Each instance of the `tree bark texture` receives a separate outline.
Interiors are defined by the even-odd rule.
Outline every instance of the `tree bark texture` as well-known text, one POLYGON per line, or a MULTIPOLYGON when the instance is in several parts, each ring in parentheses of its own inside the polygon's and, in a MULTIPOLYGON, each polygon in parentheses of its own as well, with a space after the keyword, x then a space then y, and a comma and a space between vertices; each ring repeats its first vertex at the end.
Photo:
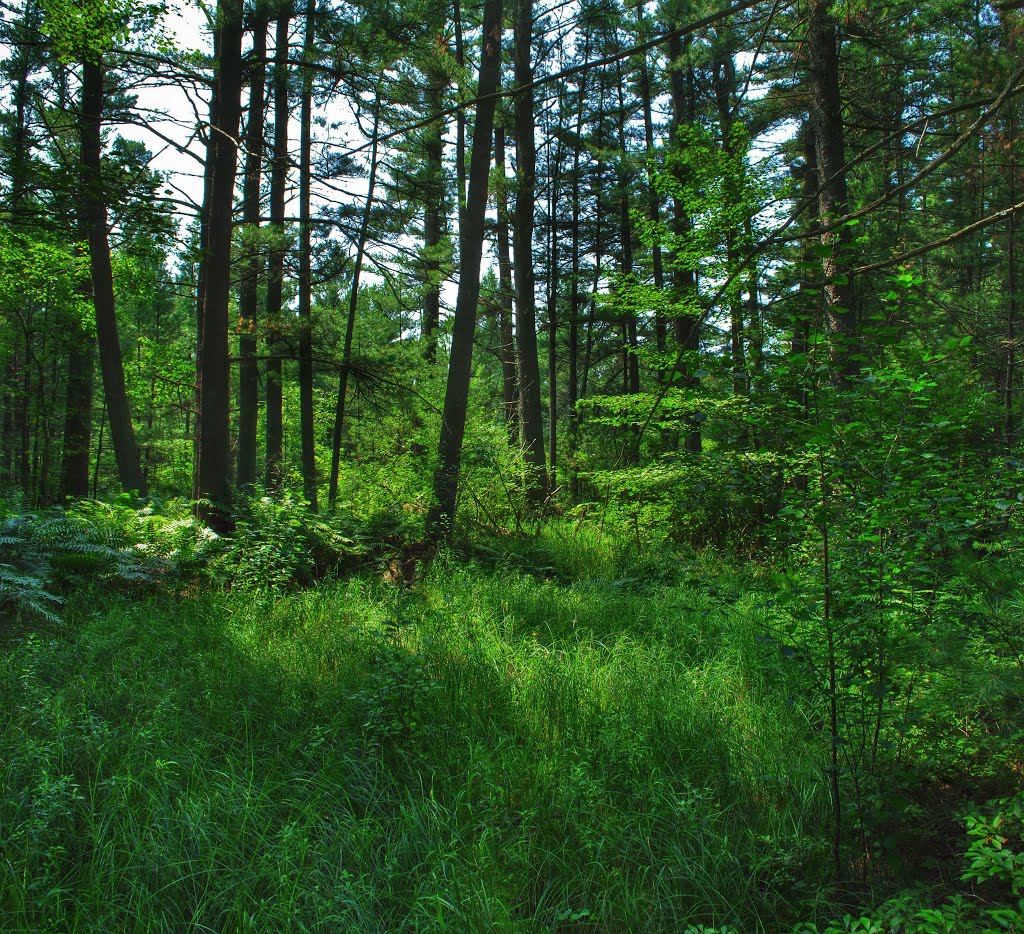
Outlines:
POLYGON ((519 387, 522 437, 527 468, 526 493, 528 502, 536 505, 543 501, 547 487, 539 361, 538 355, 533 256, 536 168, 534 102, 532 90, 527 89, 533 77, 531 58, 533 21, 532 0, 514 0, 514 72, 518 90, 514 99, 514 118, 516 142, 516 193, 513 230, 513 245, 515 264, 516 343, 518 355, 519 387))
POLYGON ((285 226, 284 221, 288 163, 288 127, 289 117, 288 78, 288 50, 289 14, 286 10, 276 20, 274 77, 274 140, 270 198, 270 225, 274 232, 275 240, 269 253, 266 307, 267 337, 266 388, 266 450, 265 483, 269 490, 278 490, 283 480, 283 357, 282 315, 285 254, 285 226))
POLYGON ((438 463, 434 479, 434 504, 427 515, 426 540, 435 547, 451 535, 458 495, 461 451, 465 430, 480 287, 480 279, 495 105, 494 95, 499 85, 502 6, 501 0, 486 0, 483 12, 483 33, 481 62, 465 218, 460 228, 461 271, 453 328, 452 348, 442 418, 438 463))
POLYGON ((101 156, 101 130, 104 101, 104 68, 100 62, 85 62, 82 70, 81 113, 80 117, 82 188, 89 246, 94 305, 101 371, 119 480, 124 489, 145 495, 147 491, 127 395, 116 315, 106 207, 103 191, 101 156))
MULTIPOLYGON (((233 199, 237 165, 237 140, 240 122, 242 75, 242 7, 238 0, 219 0, 217 15, 217 62, 207 149, 207 158, 210 175, 204 215, 205 232, 200 278, 205 278, 205 289, 200 295, 197 319, 201 321, 198 390, 196 495, 212 502, 218 511, 227 506, 230 498, 230 392, 228 326, 233 220, 233 199)), ((108 400, 108 416, 113 430, 114 417, 108 400)))
POLYGON ((259 20, 253 26, 253 53, 246 133, 246 156, 243 195, 243 223, 253 236, 249 253, 242 268, 239 301, 239 401, 238 446, 236 481, 239 487, 250 487, 256 484, 259 381, 257 358, 257 326, 258 294, 261 248, 257 239, 261 209, 261 184, 264 149, 266 63, 268 20, 259 20))
MULTIPOLYGON (((303 86, 300 113, 299 211, 300 218, 298 302, 299 322, 298 345, 299 367, 300 422, 301 464, 305 499, 314 511, 318 508, 314 418, 312 326, 311 214, 312 110, 313 75, 311 68, 302 69, 303 86)), ((315 37, 315 0, 307 0, 305 19, 305 32, 303 62, 307 65, 313 61, 315 37)))

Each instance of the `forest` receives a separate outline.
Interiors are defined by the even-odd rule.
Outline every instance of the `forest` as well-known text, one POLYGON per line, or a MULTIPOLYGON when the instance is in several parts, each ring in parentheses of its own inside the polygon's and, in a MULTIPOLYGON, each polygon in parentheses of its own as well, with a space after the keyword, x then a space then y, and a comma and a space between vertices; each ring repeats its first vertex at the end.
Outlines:
POLYGON ((0 931, 679 932, 683 934, 983 934, 1024 931, 1024 443, 1020 334, 1024 332, 1024 2, 1016 0, 269 0, 0 0, 0 710, 0 931))

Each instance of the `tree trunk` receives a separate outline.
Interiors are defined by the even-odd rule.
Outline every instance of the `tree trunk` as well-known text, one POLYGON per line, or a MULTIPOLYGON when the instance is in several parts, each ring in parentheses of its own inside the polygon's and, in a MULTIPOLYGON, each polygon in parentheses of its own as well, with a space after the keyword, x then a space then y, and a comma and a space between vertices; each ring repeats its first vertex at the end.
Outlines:
POLYGON ((267 331, 266 395, 266 450, 265 483, 268 490, 278 490, 283 480, 283 422, 282 313, 285 252, 284 246, 285 230, 284 221, 288 163, 288 127, 289 117, 288 84, 288 51, 289 13, 286 7, 276 20, 274 79, 274 140, 270 198, 270 222, 275 238, 269 256, 266 307, 267 331))
MULTIPOLYGON (((572 277, 568 335, 567 390, 568 423, 567 444, 570 498, 574 501, 579 497, 579 484, 576 460, 579 415, 577 409, 579 397, 579 374, 578 369, 579 347, 579 325, 580 309, 583 299, 580 288, 580 230, 581 196, 580 160, 582 144, 583 113, 586 96, 587 78, 585 73, 580 79, 573 156, 571 211, 572 239, 571 273, 572 277)), ((584 60, 589 52, 589 41, 584 41, 584 60)))
POLYGON ((499 179, 495 197, 497 208, 497 249, 499 276, 499 329, 503 378, 503 400, 505 420, 512 444, 518 446, 520 442, 518 379, 516 364, 516 354, 512 320, 513 296, 505 152, 505 134, 503 126, 496 126, 494 137, 494 160, 499 179))
POLYGON ((559 266, 558 231, 557 223, 561 151, 560 143, 555 149, 551 172, 549 200, 549 237, 548 310, 547 314, 548 334, 547 372, 548 382, 548 462, 550 466, 550 489, 555 490, 557 486, 557 443, 558 411, 557 354, 559 266))
MULTIPOLYGON (((466 206, 466 118, 464 109, 459 109, 456 115, 456 171, 457 207, 460 224, 460 230, 466 206)), ((453 0, 453 9, 455 52, 456 63, 461 71, 465 60, 460 0, 453 0)))
POLYGON ((346 409, 347 387, 351 364, 352 348, 358 303, 358 291, 374 196, 378 163, 378 139, 380 104, 379 98, 374 104, 374 122, 367 196, 357 244, 352 286, 350 290, 348 312, 339 380, 332 448, 332 462, 329 483, 329 505, 333 507, 337 495, 340 465, 341 443, 346 409))
MULTIPOLYGON (((298 305, 299 317, 298 350, 299 360, 300 428, 302 474, 305 499, 315 512, 318 507, 314 420, 312 328, 311 212, 312 94, 313 78, 311 68, 305 67, 302 73, 303 86, 300 122, 299 212, 300 216, 298 305)), ((315 0, 307 0, 303 61, 307 66, 313 62, 315 34, 315 0)))
MULTIPOLYGON (((547 485, 535 305, 535 281, 533 265, 533 244, 536 168, 534 103, 532 90, 518 90, 514 99, 514 117, 516 140, 516 194, 513 231, 515 271, 516 342, 518 354, 519 386, 522 434, 527 471, 526 494, 529 503, 536 505, 543 501, 547 485)), ((516 85, 520 88, 526 88, 532 80, 531 50, 533 21, 531 0, 514 0, 514 65, 516 85)))
POLYGON ((461 449, 465 430, 480 284, 480 278, 495 105, 494 95, 499 85, 501 38, 502 0, 484 0, 482 49, 466 211, 460 230, 461 273, 453 329, 451 357, 443 411, 437 470, 434 479, 434 503, 427 517, 426 538, 433 547, 451 536, 458 494, 461 449))
POLYGON ((117 324, 107 221, 107 213, 103 191, 101 159, 101 125, 104 102, 104 68, 99 62, 85 62, 82 69, 81 112, 80 116, 82 189, 88 236, 97 335, 101 370, 119 479, 124 489, 146 495, 147 490, 134 431, 126 388, 117 324))
MULTIPOLYGON (((426 128, 424 138, 427 176, 424 195, 424 277, 423 314, 421 334, 425 344, 424 354, 430 363, 436 362, 437 332, 440 321, 440 265, 438 254, 444 221, 445 188, 443 171, 444 123, 440 120, 426 128)), ((425 102, 428 114, 440 112, 443 106, 443 94, 446 81, 442 73, 430 76, 425 102)))
MULTIPOLYGON (((801 279, 799 285, 801 300, 792 321, 791 353, 795 359, 793 367, 796 372, 807 375, 811 369, 807 357, 810 347, 811 320, 815 317, 809 307, 816 300, 813 295, 815 283, 808 280, 808 272, 815 262, 811 239, 803 240, 801 279)), ((809 206, 807 210, 808 215, 807 226, 813 229, 818 219, 818 171, 816 159, 815 134, 809 120, 804 125, 802 132, 805 155, 803 170, 803 198, 809 206)), ((809 411, 810 391, 806 376, 801 376, 796 385, 795 400, 803 413, 809 411)))
MULTIPOLYGON (((228 322, 231 281, 230 276, 234 187, 237 168, 237 139, 240 121, 242 74, 242 8, 237 0, 218 0, 216 45, 217 61, 206 159, 211 167, 207 203, 204 207, 204 221, 207 228, 200 277, 205 279, 205 287, 199 298, 197 319, 201 322, 198 391, 196 496, 213 502, 214 508, 206 514, 209 520, 219 523, 230 498, 230 388, 228 322)), ((108 397, 108 415, 113 429, 114 423, 108 397)))
MULTIPOLYGON (((735 93, 736 73, 731 53, 728 48, 720 46, 716 51, 716 58, 712 67, 714 91, 717 107, 722 149, 733 160, 737 155, 733 137, 733 97, 735 93)), ((747 396, 749 391, 749 378, 746 367, 744 314, 739 282, 735 281, 729 288, 727 294, 730 316, 730 349, 733 391, 734 396, 747 396)), ((726 265, 727 275, 732 275, 739 261, 739 229, 731 226, 726 232, 726 265)), ((738 180, 732 177, 733 166, 730 166, 725 193, 727 203, 735 204, 742 196, 738 180)))
MULTIPOLYGON (((674 323, 674 336, 679 352, 685 357, 677 373, 677 383, 682 389, 695 390, 700 382, 693 374, 692 358, 699 352, 701 323, 700 315, 695 311, 676 316, 674 323)), ((672 126, 676 134, 683 125, 691 124, 695 118, 694 83, 693 69, 691 65, 687 69, 686 82, 680 69, 674 68, 670 73, 670 93, 672 108, 672 126)), ((690 268, 679 268, 676 273, 674 285, 677 301, 695 295, 697 286, 695 273, 690 268)), ((673 219, 674 233, 684 239, 692 228, 685 205, 677 198, 673 206, 673 219)), ((684 451, 696 454, 702 451, 702 440, 700 431, 692 421, 684 435, 684 451)), ((669 56, 675 62, 686 52, 689 40, 685 43, 673 35, 668 44, 669 56)))
POLYGON ((259 20, 253 26, 253 58, 246 137, 246 158, 243 197, 243 222, 254 239, 242 270, 239 301, 239 407, 237 481, 239 487, 252 487, 256 482, 259 380, 257 360, 257 338, 256 334, 261 247, 256 236, 259 226, 261 198, 260 193, 264 147, 266 63, 268 20, 259 20))
MULTIPOLYGON (((654 129, 651 96, 651 85, 646 53, 640 55, 639 68, 639 90, 643 115, 645 146, 648 162, 647 182, 648 190, 648 217, 651 222, 653 229, 657 230, 660 224, 660 199, 654 185, 654 169, 650 162, 654 154, 654 129)), ((655 242, 652 247, 651 254, 652 278, 655 289, 660 292, 664 287, 664 273, 660 246, 655 242)), ((667 323, 665 317, 659 314, 655 318, 655 342, 658 353, 664 353, 667 347, 667 323)), ((644 0, 637 3, 637 17, 638 33, 642 33, 644 0)), ((659 367, 658 382, 664 382, 667 377, 664 367, 659 367)))
MULTIPOLYGON (((821 219, 826 225, 846 213, 848 205, 843 115, 839 83, 839 63, 837 30, 830 12, 833 0, 808 0, 808 23, 807 44, 810 84, 810 114, 814 131, 819 183, 819 207, 821 219)), ((855 333, 854 297, 849 254, 850 229, 844 226, 821 235, 821 243, 830 249, 823 262, 827 323, 830 334, 829 352, 833 383, 840 388, 846 388, 858 368, 853 360, 855 333)))
MULTIPOLYGON (((617 67, 618 116, 619 120, 617 127, 621 160, 618 174, 619 194, 620 276, 629 278, 633 273, 633 235, 630 214, 630 178, 625 162, 627 156, 626 125, 626 111, 623 90, 624 78, 621 67, 617 67)), ((640 392, 639 359, 636 352, 638 347, 636 312, 631 308, 625 308, 623 312, 622 324, 623 330, 623 385, 625 393, 634 394, 640 392)))
POLYGON ((92 415, 94 355, 92 338, 79 327, 74 327, 68 355, 67 368, 66 402, 63 441, 60 489, 63 496, 87 497, 89 493, 90 448, 92 415))

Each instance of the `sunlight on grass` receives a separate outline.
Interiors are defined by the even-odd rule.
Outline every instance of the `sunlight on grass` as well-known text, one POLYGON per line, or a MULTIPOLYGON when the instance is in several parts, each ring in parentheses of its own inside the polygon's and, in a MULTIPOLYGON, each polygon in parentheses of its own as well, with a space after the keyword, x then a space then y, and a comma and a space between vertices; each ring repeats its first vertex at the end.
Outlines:
POLYGON ((260 930, 430 931, 677 930, 687 921, 742 923, 744 931, 774 930, 808 905, 825 865, 818 829, 826 814, 820 742, 767 678, 756 640, 756 608, 744 613, 715 605, 698 589, 645 585, 596 575, 569 585, 510 570, 492 572, 438 563, 414 593, 383 589, 375 579, 359 578, 279 599, 249 594, 146 603, 113 601, 90 613, 77 611, 58 633, 24 638, 0 663, 0 692, 11 717, 0 740, 4 795, 0 825, 0 905, 4 930, 260 930))

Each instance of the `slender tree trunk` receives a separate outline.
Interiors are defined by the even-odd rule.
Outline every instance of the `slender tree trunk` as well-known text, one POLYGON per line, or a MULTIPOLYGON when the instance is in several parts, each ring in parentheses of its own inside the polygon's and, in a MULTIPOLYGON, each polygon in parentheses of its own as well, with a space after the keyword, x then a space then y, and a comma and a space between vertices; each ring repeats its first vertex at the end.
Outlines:
POLYGON ((257 237, 260 219, 262 166, 264 153, 265 93, 268 20, 258 20, 253 27, 253 64, 251 73, 246 140, 246 158, 243 197, 243 221, 253 238, 249 253, 242 268, 239 303, 239 405, 237 483, 241 487, 250 487, 256 484, 259 381, 257 358, 257 327, 258 293, 261 248, 257 237))
MULTIPOLYGON (((693 374, 692 359, 699 353, 701 325, 699 313, 695 310, 676 316, 674 323, 674 335, 677 347, 685 357, 678 372, 678 384, 682 389, 693 390, 699 386, 699 381, 693 374)), ((692 66, 688 66, 684 75, 681 69, 675 68, 670 71, 670 93, 672 108, 672 126, 676 135, 682 126, 691 124, 695 118, 694 79, 692 66)), ((691 269, 683 267, 677 270, 674 284, 677 300, 694 296, 697 288, 696 276, 691 269)), ((685 205, 679 198, 673 203, 673 225, 675 235, 684 238, 689 235, 691 224, 685 205)), ((684 436, 684 450, 697 455, 702 449, 701 431, 691 421, 684 436)), ((685 43, 676 36, 668 42, 669 57, 675 62, 684 56, 690 40, 685 43)))
MULTIPOLYGON (((440 265, 438 253, 443 234, 445 190, 443 170, 444 124, 440 119, 426 129, 424 137, 427 176, 424 195, 424 274, 423 317, 421 331, 426 359, 432 363, 436 361, 437 336, 440 320, 440 265)), ((443 97, 446 80, 442 73, 430 76, 425 102, 428 114, 440 112, 443 107, 443 97)))
POLYGON ((288 94, 288 39, 290 15, 287 6, 276 20, 275 58, 273 84, 274 88, 274 152, 271 175, 270 208, 270 224, 276 238, 269 255, 266 306, 267 331, 266 398, 266 450, 265 483, 268 490, 278 490, 283 480, 283 375, 282 359, 283 349, 282 320, 285 249, 285 205, 288 164, 288 124, 290 116, 288 94))
POLYGON ((3 415, 0 433, 2 440, 0 444, 0 489, 5 489, 12 484, 14 477, 13 469, 15 441, 14 416, 16 392, 16 360, 15 351, 13 351, 4 368, 3 387, 3 415))
MULTIPOLYGON (((579 399, 579 328, 580 308, 583 302, 580 286, 580 272, 581 160, 583 116, 588 78, 584 73, 581 77, 577 106, 575 137, 573 145, 573 157, 571 209, 572 241, 571 273, 572 277, 567 350, 567 397, 568 417, 567 454, 569 477, 570 499, 576 501, 579 496, 579 482, 576 464, 579 418, 577 407, 579 399)), ((584 60, 589 52, 589 40, 584 41, 584 60)))
MULTIPOLYGON (((814 131, 819 181, 819 204, 821 220, 827 223, 845 214, 848 206, 843 114, 839 82, 839 59, 837 29, 831 14, 832 0, 808 0, 807 48, 810 83, 810 113, 814 131)), ((821 235, 822 244, 830 249, 823 259, 827 322, 830 333, 829 351, 833 382, 840 388, 849 387, 850 378, 857 372, 854 356, 856 333, 853 287, 849 254, 850 229, 844 226, 821 235)))
MULTIPOLYGON (((648 160, 647 180, 648 194, 648 217, 655 231, 660 225, 660 199, 654 184, 654 167, 651 162, 654 154, 654 131, 651 94, 651 84, 646 52, 639 58, 639 89, 644 126, 645 148, 648 160)), ((661 249, 656 241, 652 247, 651 256, 652 278, 655 289, 660 292, 664 287, 664 276, 661 249)), ((659 314, 655 318, 655 339, 657 352, 662 353, 666 352, 668 328, 665 317, 659 314)), ((637 3, 637 17, 638 33, 643 33, 644 0, 637 3)), ((659 367, 658 380, 660 384, 668 377, 664 367, 659 367)))
POLYGON ((134 431, 126 388, 115 309, 115 301, 101 163, 101 126, 104 101, 104 68, 99 62, 85 62, 82 69, 81 142, 82 192, 87 226, 97 334, 101 370, 119 479, 124 489, 145 495, 147 491, 134 431))
MULTIPOLYGON (((312 327, 311 212, 312 97, 313 77, 311 68, 305 67, 302 72, 303 88, 301 104, 300 129, 299 209, 300 219, 298 296, 299 300, 299 332, 298 336, 301 457, 304 495, 314 512, 318 509, 314 419, 312 327)), ((315 0, 307 0, 303 62, 307 66, 313 62, 315 35, 315 0)))
POLYGON ((31 371, 29 365, 29 354, 26 337, 25 354, 17 373, 21 383, 16 395, 14 413, 14 424, 16 441, 15 462, 17 469, 17 478, 22 491, 28 497, 31 483, 30 455, 31 427, 29 413, 29 400, 31 396, 31 371))
MULTIPOLYGON (((1017 375, 1017 352, 1018 280, 1016 253, 1017 228, 1016 215, 1012 213, 1008 216, 1006 228, 1007 246, 1007 284, 1006 365, 1004 396, 1005 428, 1005 440, 1008 451, 1012 452, 1016 444, 1015 386, 1017 375)), ((1010 142, 1008 172, 1009 201, 1011 205, 1017 203, 1016 164, 1013 147, 1016 141, 1016 122, 1014 118, 1015 103, 1011 103, 1007 126, 1007 134, 1010 142)))
MULTIPOLYGON (((61 496, 88 497, 94 373, 94 340, 74 318, 70 323, 70 337, 67 362, 66 398, 60 485, 61 496)), ((90 282, 82 282, 81 289, 84 298, 88 298, 90 282)), ((85 218, 80 216, 80 226, 85 226, 85 218)))
POLYGON ((100 420, 97 443, 96 457, 94 465, 92 488, 92 495, 95 500, 98 496, 98 486, 100 470, 102 460, 107 412, 106 406, 104 402, 100 415, 100 420))
MULTIPOLYGON (((28 41, 25 46, 9 46, 10 53, 6 63, 7 74, 14 73, 12 100, 14 116, 10 142, 10 156, 8 168, 10 182, 6 201, 13 224, 18 225, 25 211, 24 204, 26 194, 30 191, 29 154, 32 141, 29 129, 30 73, 32 66, 31 47, 28 41)), ((33 0, 26 0, 21 22, 13 27, 14 38, 36 36, 39 27, 40 9, 33 0)))
MULTIPOLYGON (((514 99, 514 116, 516 140, 516 194, 513 233, 513 245, 515 262, 516 330, 522 434, 527 468, 526 499, 535 506, 543 501, 547 485, 543 429, 540 374, 538 358, 533 251, 536 169, 534 103, 532 90, 518 90, 514 99)), ((531 0, 514 0, 514 65, 516 85, 520 88, 527 88, 533 77, 531 54, 533 21, 531 0)))
POLYGON ((495 126, 494 159, 499 178, 496 194, 497 214, 497 250, 499 274, 499 328, 503 377, 503 398, 505 419, 512 443, 518 447, 520 440, 518 378, 516 366, 516 354, 512 320, 513 304, 513 286, 511 260, 505 153, 505 135, 503 126, 495 126))
MULTIPOLYGON (((466 126, 465 109, 460 109, 456 114, 456 172, 457 206, 461 227, 466 206, 466 126)), ((460 0, 453 0, 453 9, 455 52, 456 63, 461 71, 465 61, 464 44, 460 0)))
POLYGON ((329 504, 332 508, 336 500, 340 468, 341 445, 346 408, 348 380, 351 366, 352 349, 358 302, 358 292, 374 197, 378 162, 378 139, 380 104, 379 98, 374 104, 374 121, 367 195, 357 245, 352 284, 350 289, 347 322, 342 355, 332 446, 332 460, 328 494, 329 504))
POLYGON ((549 202, 549 224, 548 327, 547 375, 548 379, 548 462, 550 466, 550 487, 553 491, 557 486, 558 389, 557 374, 558 300, 559 277, 558 208, 561 150, 560 144, 555 150, 551 172, 549 202))
MULTIPOLYGON (((198 390, 196 496, 213 502, 214 508, 206 513, 208 520, 227 527, 223 512, 230 500, 230 381, 228 336, 234 187, 237 168, 237 140, 240 122, 242 75, 242 9, 239 0, 218 0, 216 46, 217 54, 216 71, 207 149, 207 163, 212 166, 204 217, 206 227, 200 277, 206 284, 199 297, 197 318, 201 322, 198 390)), ((108 397, 108 416, 114 425, 108 397)))
MULTIPOLYGON (((735 93, 736 74, 731 52, 721 45, 716 51, 716 59, 712 66, 714 91, 717 106, 722 149, 732 162, 737 156, 733 138, 733 97, 735 93)), ((749 391, 749 377, 747 371, 744 341, 746 337, 740 284, 738 280, 729 288, 727 298, 730 315, 730 351, 732 371, 733 395, 746 396, 749 391)), ((739 229, 731 227, 726 231, 726 269, 731 276, 739 261, 739 229)), ((731 165, 724 195, 729 203, 736 203, 742 196, 738 180, 732 177, 731 165)))
MULTIPOLYGON (((810 335, 811 321, 816 315, 812 314, 811 305, 818 300, 812 295, 815 283, 809 281, 808 274, 814 263, 814 256, 811 240, 805 240, 801 257, 803 270, 799 286, 801 299, 792 323, 791 355, 795 358, 792 369, 799 373, 809 373, 811 369, 807 357, 810 347, 810 335)), ((809 119, 804 125, 802 132, 805 154, 803 170, 803 197, 808 206, 807 226, 813 229, 818 223, 818 170, 816 158, 815 135, 809 119)), ((809 412, 810 388, 807 377, 801 377, 796 385, 795 400, 803 412, 809 412)))
POLYGON ((452 349, 442 419, 438 464, 434 480, 434 503, 427 517, 426 538, 434 547, 451 535, 458 494, 461 450, 465 429, 480 286, 480 279, 495 105, 494 95, 499 84, 502 8, 502 0, 485 0, 483 15, 483 39, 466 211, 460 230, 461 273, 453 329, 452 349))
POLYGON ((60 489, 63 496, 87 497, 89 493, 89 479, 94 359, 92 338, 75 327, 68 355, 66 398, 60 489))
MULTIPOLYGON (((630 213, 630 181, 629 174, 624 161, 620 164, 618 180, 619 196, 620 275, 630 278, 633 274, 633 234, 630 213)), ((628 394, 640 393, 640 383, 636 313, 632 308, 623 309, 623 363, 624 391, 628 394)), ((618 121, 617 127, 620 151, 624 159, 627 154, 626 125, 627 116, 623 91, 624 78, 621 67, 617 65, 618 121)))

